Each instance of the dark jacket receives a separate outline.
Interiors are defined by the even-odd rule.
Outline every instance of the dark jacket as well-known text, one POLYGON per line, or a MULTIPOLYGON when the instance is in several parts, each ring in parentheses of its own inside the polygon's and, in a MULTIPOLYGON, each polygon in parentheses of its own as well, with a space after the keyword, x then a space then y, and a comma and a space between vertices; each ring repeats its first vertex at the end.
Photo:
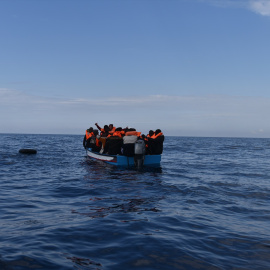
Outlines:
POLYGON ((86 139, 86 135, 84 136, 83 145, 86 150, 86 148, 90 148, 93 150, 91 151, 99 152, 101 148, 101 145, 97 145, 96 142, 96 137, 94 136, 89 137, 91 138, 86 139))
POLYGON ((107 138, 105 146, 104 152, 109 154, 110 155, 114 155, 121 154, 121 148, 123 144, 123 139, 117 136, 117 137, 112 136, 108 138, 107 138))
POLYGON ((130 157, 134 156, 135 143, 134 145, 134 143, 130 143, 128 144, 124 144, 123 147, 123 155, 130 157))
POLYGON ((127 135, 123 137, 123 155, 130 157, 134 156, 135 144, 136 140, 137 142, 138 137, 135 135, 127 135))
POLYGON ((92 138, 86 139, 86 135, 85 135, 83 140, 83 144, 84 148, 90 148, 90 139, 92 138))
POLYGON ((153 155, 157 155, 162 154, 163 150, 163 143, 165 138, 164 135, 162 135, 154 139, 152 138, 148 138, 148 153, 153 155))

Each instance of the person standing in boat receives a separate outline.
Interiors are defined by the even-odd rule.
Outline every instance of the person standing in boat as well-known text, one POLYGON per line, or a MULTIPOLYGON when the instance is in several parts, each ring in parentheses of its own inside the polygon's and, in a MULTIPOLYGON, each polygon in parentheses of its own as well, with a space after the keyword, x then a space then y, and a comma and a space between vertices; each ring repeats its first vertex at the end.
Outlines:
POLYGON ((105 146, 106 142, 106 138, 108 137, 110 129, 109 131, 109 129, 108 125, 104 125, 104 126, 103 130, 98 124, 99 123, 95 123, 95 124, 100 131, 100 133, 101 131, 99 140, 102 144, 102 149, 101 147, 100 153, 103 153, 105 146))
POLYGON ((109 133, 110 135, 115 134, 113 133, 117 130, 116 129, 113 125, 114 124, 109 124, 109 133))
POLYGON ((101 137, 106 137, 110 134, 109 133, 110 130, 108 125, 104 125, 104 128, 102 128, 97 124, 99 123, 95 123, 96 127, 100 130, 101 133, 100 134, 101 137))
POLYGON ((110 133, 106 140, 105 148, 104 149, 104 153, 108 153, 110 155, 117 155, 121 154, 121 150, 123 142, 123 131, 121 127, 118 128, 117 127, 115 131, 111 136, 110 133))
POLYGON ((149 142, 149 138, 152 138, 154 135, 155 134, 153 130, 149 130, 149 134, 148 132, 147 136, 144 136, 143 139, 145 143, 146 150, 146 154, 151 154, 151 142, 149 142))
POLYGON ((148 132, 147 138, 150 138, 148 137, 152 138, 155 134, 153 133, 156 133, 152 130, 149 130, 149 134, 148 132))
POLYGON ((150 137, 148 137, 148 146, 149 154, 158 155, 162 154, 163 150, 163 143, 165 138, 163 134, 160 129, 157 129, 154 134, 150 137))
POLYGON ((122 149, 123 155, 131 157, 132 156, 134 156, 134 149, 136 141, 137 141, 141 134, 141 132, 137 132, 136 129, 130 128, 131 129, 127 129, 124 137, 123 138, 123 144, 122 149))

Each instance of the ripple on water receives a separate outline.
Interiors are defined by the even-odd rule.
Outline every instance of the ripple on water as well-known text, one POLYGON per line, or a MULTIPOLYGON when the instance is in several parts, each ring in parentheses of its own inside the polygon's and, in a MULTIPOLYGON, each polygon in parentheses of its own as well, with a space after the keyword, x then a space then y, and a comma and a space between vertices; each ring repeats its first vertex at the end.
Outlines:
POLYGON ((1 183, 0 202, 1 250, 0 269, 24 270, 29 269, 117 269, 268 269, 270 262, 269 252, 270 242, 269 226, 270 212, 270 195, 268 157, 270 153, 269 140, 238 139, 230 138, 200 138, 166 137, 163 156, 160 168, 144 169, 139 171, 131 168, 119 168, 87 159, 82 148, 82 136, 66 136, 64 141, 62 136, 48 135, 22 135, 19 142, 14 135, 0 135, 0 179, 1 183), (36 156, 20 156, 17 149, 30 147, 39 150, 36 156))

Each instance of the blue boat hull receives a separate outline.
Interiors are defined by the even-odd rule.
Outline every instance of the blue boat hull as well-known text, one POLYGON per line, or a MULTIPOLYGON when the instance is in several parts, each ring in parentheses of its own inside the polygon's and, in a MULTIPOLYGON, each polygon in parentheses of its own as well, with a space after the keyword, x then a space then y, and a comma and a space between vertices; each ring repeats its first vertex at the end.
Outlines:
MULTIPOLYGON (((91 151, 90 147, 89 149, 86 150, 87 154, 87 156, 91 158, 96 160, 100 160, 105 162, 109 164, 120 166, 134 166, 134 157, 129 157, 121 155, 115 155, 99 154, 101 153, 91 151)), ((144 161, 144 165, 147 166, 159 166, 161 161, 161 155, 145 155, 144 161)))

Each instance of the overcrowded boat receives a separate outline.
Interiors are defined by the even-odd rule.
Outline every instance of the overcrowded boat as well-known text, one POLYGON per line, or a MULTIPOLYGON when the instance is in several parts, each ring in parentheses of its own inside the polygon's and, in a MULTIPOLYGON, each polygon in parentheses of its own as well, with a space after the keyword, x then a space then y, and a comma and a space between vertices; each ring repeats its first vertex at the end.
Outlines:
POLYGON ((148 166, 159 166, 161 161, 161 155, 163 151, 164 134, 158 128, 155 132, 151 130, 149 132, 146 136, 137 131, 133 128, 127 128, 123 129, 120 127, 116 128, 112 125, 106 125, 102 129, 96 122, 97 130, 91 127, 87 129, 83 141, 83 145, 86 150, 86 153, 89 158, 102 161, 109 164, 120 166, 133 166, 137 167, 148 166))

